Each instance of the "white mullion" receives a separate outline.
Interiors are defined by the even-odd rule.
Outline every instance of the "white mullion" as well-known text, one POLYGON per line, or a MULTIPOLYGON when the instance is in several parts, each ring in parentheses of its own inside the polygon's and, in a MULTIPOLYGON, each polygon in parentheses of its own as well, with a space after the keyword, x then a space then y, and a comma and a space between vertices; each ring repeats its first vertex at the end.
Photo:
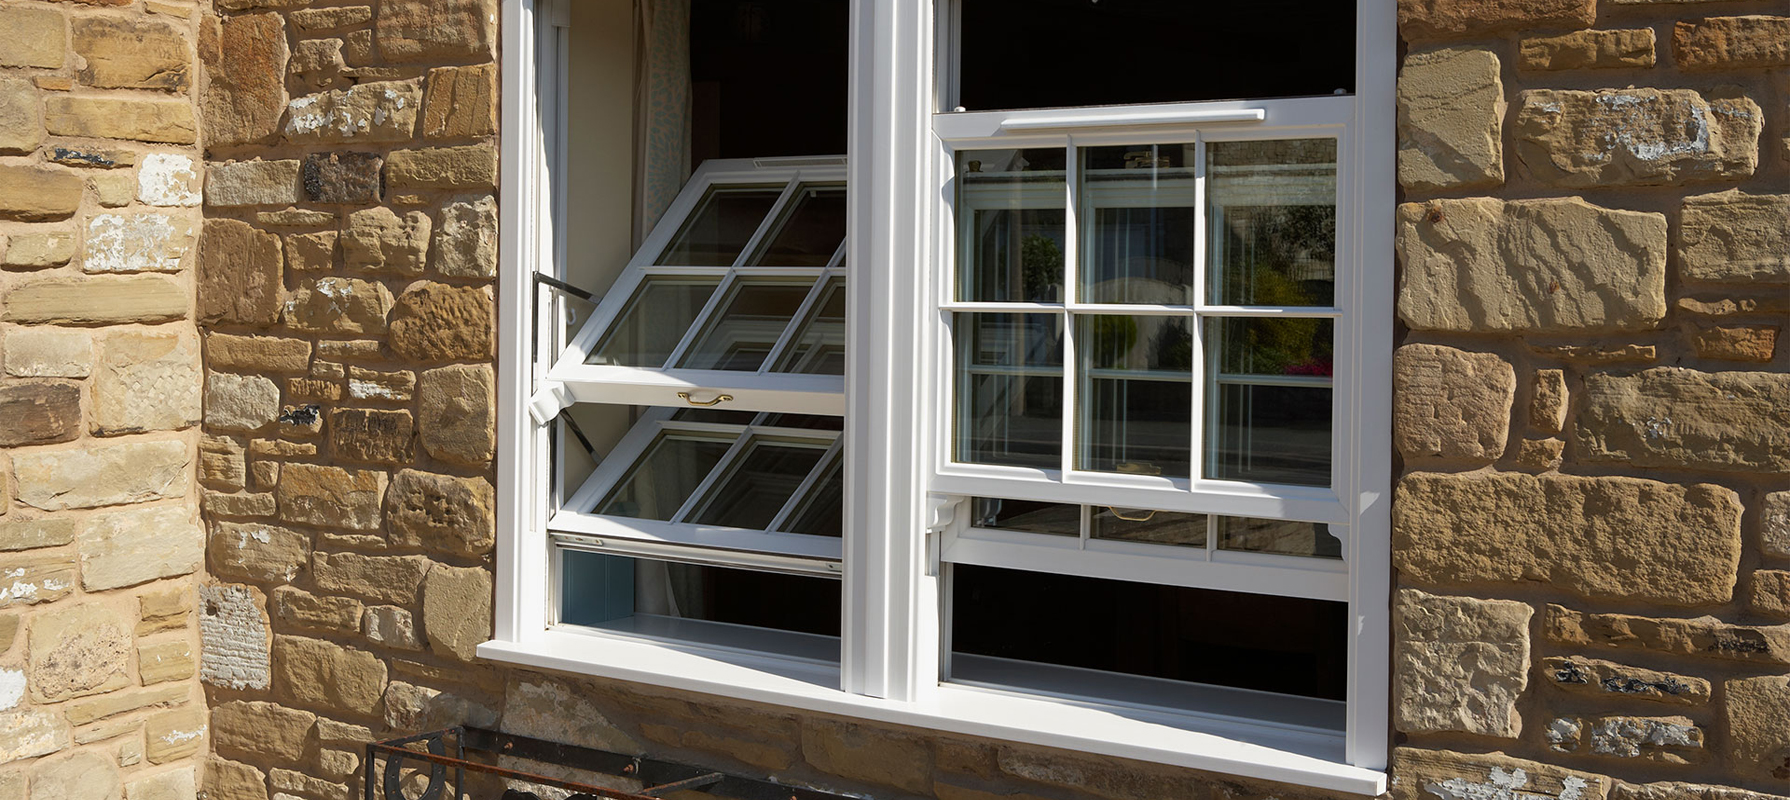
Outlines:
POLYGON ((669 369, 680 363, 686 352, 707 328, 713 315, 719 313, 722 304, 728 302, 734 287, 741 282, 736 271, 730 270, 723 278, 700 311, 694 318, 677 345, 660 368, 669 369))
POLYGON ((1259 386, 1293 388, 1332 389, 1336 386, 1333 378, 1327 378, 1319 376, 1276 376, 1270 375, 1226 374, 1218 370, 1211 370, 1214 385, 1259 386))
POLYGON ((799 331, 805 327, 809 314, 825 293, 831 280, 832 274, 830 270, 823 270, 818 276, 796 311, 763 361, 758 371, 761 374, 773 372, 776 365, 799 331))
MULTIPOLYGON (((1191 351, 1193 355, 1190 391, 1190 476, 1197 480, 1205 477, 1212 464, 1206 453, 1208 424, 1206 402, 1212 387, 1208 383, 1217 371, 1206 368, 1217 343, 1207 341, 1204 317, 1196 314, 1190 320, 1191 351)), ((1208 302, 1209 288, 1213 279, 1209 241, 1207 158, 1207 143, 1202 135, 1195 140, 1194 221, 1194 303, 1196 308, 1208 302)), ((1216 533, 1216 521, 1208 521, 1212 528, 1207 537, 1209 546, 1216 533)))
POLYGON ((1079 204, 1081 197, 1079 152, 1072 136, 1065 142, 1065 192, 1064 196, 1065 228, 1063 291, 1063 309, 1058 312, 1063 320, 1062 337, 1062 398, 1063 402, 1060 469, 1066 474, 1075 469, 1081 445, 1076 436, 1080 393, 1077 349, 1076 318, 1069 310, 1080 298, 1081 270, 1081 240, 1079 204))
POLYGON ((781 227, 783 213, 799 190, 802 185, 799 173, 791 177, 778 198, 739 254, 732 266, 737 269, 746 266, 748 261, 757 258, 759 249, 773 229, 781 227))
POLYGON ((845 261, 845 257, 848 247, 847 239, 843 239, 827 263, 827 269, 831 271, 842 271, 846 269, 845 261))
POLYGON ((804 478, 767 527, 768 531, 781 531, 783 526, 802 504, 824 475, 842 455, 843 447, 843 436, 833 441, 816 465, 804 478))
POLYGON ((675 523, 681 523, 701 505, 706 503, 707 495, 717 483, 730 473, 733 467, 756 437, 756 429, 748 426, 723 455, 677 511, 668 521, 675 523))
POLYGON ((588 506, 593 514, 599 502, 622 480, 660 436, 671 413, 669 409, 651 409, 632 427, 584 481, 577 490, 560 508, 580 512, 588 506))
POLYGON ((1093 507, 1082 503, 1079 507, 1079 535, 1077 539, 1077 549, 1086 550, 1092 537, 1093 507))
POLYGON ((1249 318, 1341 318, 1344 312, 1338 307, 1257 306, 1201 305, 1188 309, 1202 316, 1249 318))
POLYGON ((1039 303, 965 301, 945 301, 940 304, 940 310, 962 312, 1016 314, 1041 313, 1056 313, 1064 310, 1063 304, 1039 303))

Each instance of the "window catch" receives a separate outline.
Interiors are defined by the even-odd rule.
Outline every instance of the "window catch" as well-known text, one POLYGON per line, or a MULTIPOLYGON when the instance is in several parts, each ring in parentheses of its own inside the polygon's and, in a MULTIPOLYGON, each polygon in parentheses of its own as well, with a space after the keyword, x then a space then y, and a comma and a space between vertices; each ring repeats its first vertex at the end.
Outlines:
POLYGON ((952 524, 956 517, 957 508, 964 499, 958 495, 935 493, 928 493, 927 498, 928 509, 927 520, 927 530, 931 532, 942 532, 952 524))
POLYGON ((693 399, 690 392, 678 392, 677 396, 693 406, 709 407, 717 405, 723 402, 730 401, 734 399, 733 395, 725 394, 718 394, 714 398, 707 401, 700 401, 693 399))
POLYGON ((572 394, 563 383, 551 382, 546 384, 530 398, 529 407, 530 414, 537 425, 544 426, 550 423, 564 410, 574 404, 572 394))

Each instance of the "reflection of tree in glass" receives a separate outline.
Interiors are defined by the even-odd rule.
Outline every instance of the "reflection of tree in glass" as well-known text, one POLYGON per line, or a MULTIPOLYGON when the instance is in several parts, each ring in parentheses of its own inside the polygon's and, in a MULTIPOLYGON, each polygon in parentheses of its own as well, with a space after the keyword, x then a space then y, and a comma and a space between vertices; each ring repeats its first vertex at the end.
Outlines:
POLYGON ((1172 370, 1192 370, 1193 348, 1190 328, 1177 323, 1161 326, 1155 346, 1157 369, 1172 370))
POLYGON ((1275 319, 1226 320, 1226 347, 1232 355, 1226 371, 1248 374, 1328 376, 1332 374, 1332 341, 1325 328, 1333 323, 1327 319, 1275 319))
POLYGON ((1106 369, 1127 367, 1126 358, 1136 343, 1138 334, 1136 321, 1128 316, 1101 315, 1092 318, 1092 338, 1090 355, 1096 368, 1106 369))
POLYGON ((1246 305, 1327 306, 1333 303, 1335 247, 1335 206, 1274 206, 1229 209, 1230 218, 1225 303, 1246 305))
POLYGON ((1056 299, 1051 289, 1063 272, 1063 253, 1057 242, 1048 236, 1032 235, 1024 238, 1021 251, 1021 268, 1024 297, 1035 302, 1049 302, 1056 299))

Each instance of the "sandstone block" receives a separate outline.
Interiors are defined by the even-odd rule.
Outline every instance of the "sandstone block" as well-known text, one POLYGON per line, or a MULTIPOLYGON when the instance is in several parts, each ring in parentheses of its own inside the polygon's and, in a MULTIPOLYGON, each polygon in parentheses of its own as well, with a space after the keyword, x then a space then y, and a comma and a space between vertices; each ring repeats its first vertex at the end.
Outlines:
POLYGON ((413 138, 423 93, 420 78, 407 81, 391 81, 364 83, 342 90, 332 90, 293 99, 289 104, 284 136, 292 143, 313 144, 351 142, 397 142, 413 138))
POLYGON ((0 608, 53 602, 67 596, 75 586, 75 557, 69 553, 29 558, 8 557, 6 566, 0 569, 0 608))
POLYGON ((1723 471, 1790 473, 1790 442, 1782 434, 1790 420, 1790 375, 1761 372, 1708 373, 1673 367, 1660 367, 1629 375, 1593 372, 1585 380, 1585 400, 1574 433, 1585 458, 1594 461, 1619 462, 1648 467, 1690 467, 1723 471))
POLYGON ((474 201, 451 203, 442 209, 430 257, 430 267, 444 276, 460 278, 492 278, 496 276, 498 219, 496 202, 487 195, 474 201))
POLYGON ((403 464, 415 459, 415 426, 410 410, 349 409, 335 409, 330 416, 330 453, 335 460, 388 464, 403 464))
POLYGON ((386 372, 351 366, 347 370, 348 380, 347 388, 349 397, 360 400, 376 400, 394 402, 409 402, 415 394, 417 380, 414 372, 407 370, 386 372))
POLYGON ((1790 618, 1790 572, 1775 570, 1759 570, 1752 575, 1749 607, 1755 612, 1777 618, 1790 618))
POLYGON ((47 167, 24 164, 0 164, 0 218, 23 221, 44 221, 65 219, 73 215, 80 205, 84 187, 83 179, 71 170, 58 167, 47 167))
POLYGON ((1544 332, 1642 330, 1653 328, 1665 315, 1666 222, 1664 215, 1604 209, 1576 199, 1511 201, 1481 198, 1404 204, 1398 210, 1397 250, 1405 268, 1399 295, 1399 313, 1414 329, 1483 332, 1512 331, 1544 332))
POLYGON ((146 592, 138 597, 139 621, 137 632, 139 637, 161 632, 185 629, 188 617, 193 609, 193 593, 191 588, 182 586, 146 592))
POLYGON ((1415 474, 1400 481, 1394 506, 1394 562, 1408 580, 1423 584, 1452 586, 1541 582, 1588 597, 1637 599, 1674 607, 1725 603, 1732 599, 1740 553, 1740 501, 1732 490, 1712 485, 1677 485, 1632 478, 1513 474, 1415 474))
POLYGON ((61 231, 38 231, 12 234, 6 238, 4 254, 0 256, 0 268, 32 270, 63 266, 74 258, 78 236, 71 230, 61 231))
POLYGON ((1758 141, 1764 116, 1756 102, 1740 94, 1717 92, 1707 97, 1695 91, 1639 88, 1601 91, 1535 90, 1521 92, 1513 129, 1515 154, 1535 178, 1552 186, 1571 187, 1672 184, 1684 181, 1734 179, 1752 175, 1759 162, 1758 141))
POLYGON ((423 625, 432 651, 438 655, 469 662, 475 659, 475 647, 490 638, 492 630, 491 623, 492 585, 491 574, 482 567, 456 568, 436 563, 429 572, 422 588, 423 625))
POLYGON ((408 606, 415 603, 431 562, 424 556, 373 556, 354 553, 332 553, 316 552, 313 558, 313 573, 320 591, 358 596, 389 604, 408 606))
POLYGON ((474 191, 495 189, 497 177, 497 151, 491 144, 394 151, 388 157, 385 170, 387 190, 445 189, 474 191))
POLYGON ((419 381, 419 418, 421 443, 428 454, 445 461, 477 467, 489 462, 495 454, 495 380, 493 371, 489 365, 454 365, 425 371, 419 381))
POLYGON ((242 336, 219 333, 212 333, 206 336, 207 362, 213 369, 252 372, 303 373, 308 369, 312 347, 310 342, 300 339, 252 335, 242 336))
POLYGON ((203 612, 199 619, 202 650, 200 677, 207 684, 240 690, 250 689, 265 691, 270 683, 270 637, 264 597, 255 587, 238 585, 200 586, 199 594, 203 612))
POLYGON ((419 361, 489 360, 494 344, 493 297, 489 287, 457 287, 431 282, 419 282, 406 289, 398 299, 392 317, 388 341, 393 351, 402 357, 419 361))
POLYGON ((190 678, 196 673, 196 659, 189 643, 184 639, 150 644, 139 644, 137 648, 140 681, 145 685, 151 685, 190 678))
POLYGON ((203 534, 192 510, 184 505, 163 505, 150 507, 136 507, 90 517, 81 535, 80 550, 83 589, 91 592, 135 585, 162 578, 176 577, 197 572, 204 563, 203 534))
POLYGON ((125 800, 193 800, 198 794, 194 774, 192 767, 184 767, 141 777, 131 781, 125 785, 125 800))
POLYGON ((86 250, 82 265, 83 271, 90 273, 152 271, 175 272, 183 269, 193 245, 192 221, 187 218, 157 213, 115 214, 94 214, 87 223, 86 250))
POLYGON ((227 219, 207 219, 202 228, 198 278, 199 315, 201 322, 266 326, 272 325, 279 317, 279 304, 283 287, 281 276, 282 255, 279 237, 256 229, 244 222, 227 219))
POLYGON ((101 435, 180 429, 196 424, 201 416, 200 349, 197 337, 189 335, 118 331, 106 336, 92 386, 93 432, 101 435))
POLYGON ((1689 337, 1698 356, 1709 359, 1758 363, 1766 363, 1772 361, 1780 328, 1776 326, 1751 326, 1743 325, 1729 326, 1715 325, 1711 326, 1688 326, 1689 337))
POLYGON ((204 782, 208 799, 213 798, 220 800, 268 800, 265 773, 253 766, 213 756, 207 761, 204 782))
POLYGON ((260 518, 273 517, 277 512, 277 501, 271 493, 223 494, 208 491, 203 497, 201 509, 209 517, 237 517, 260 518))
POLYGON ((393 479, 386 498, 386 518, 393 542, 407 546, 418 547, 455 555, 475 557, 489 553, 494 544, 494 488, 482 477, 465 478, 437 475, 411 470, 401 470, 393 479))
POLYGON ((1415 590, 1400 590, 1394 619, 1395 649, 1394 705, 1397 729, 1408 732, 1456 731, 1513 739, 1521 733, 1522 721, 1515 704, 1527 687, 1530 606, 1519 602, 1436 596, 1415 590))
MULTIPOLYGON (((36 89, 27 78, 0 78, 0 154, 13 155, 26 155, 32 153, 42 144, 44 136, 41 127, 41 113, 36 89)), ((8 14, 13 13, 14 9, 0 10, 0 26, 8 14)), ((6 46, 0 41, 0 50, 6 46)), ((20 9, 32 11, 36 9, 20 9)))
POLYGON ((228 437, 205 436, 200 439, 198 480, 209 488, 225 491, 241 491, 246 477, 245 451, 241 444, 228 437))
POLYGON ((1564 371, 1557 369, 1543 369, 1536 371, 1533 379, 1529 412, 1529 425, 1539 433, 1558 434, 1564 429, 1568 408, 1568 399, 1564 371))
MULTIPOLYGON (((929 794, 932 774, 930 749, 924 739, 895 731, 863 727, 844 721, 825 718, 804 719, 801 734, 801 752, 807 764, 821 772, 893 787, 916 794, 929 794)), ((1005 761, 1001 768, 1021 777, 1037 778, 1033 763, 1026 761, 1005 761)), ((1004 748, 1003 756, 1013 752, 1004 748)))
POLYGON ((77 73, 78 80, 86 85, 102 88, 158 89, 184 93, 189 87, 192 62, 188 43, 181 26, 173 22, 146 16, 118 17, 81 15, 72 18, 72 49, 84 59, 85 64, 77 73))
POLYGON ((302 281, 298 289, 288 295, 283 308, 283 322, 297 331, 309 333, 375 334, 384 332, 387 327, 387 316, 393 309, 394 301, 389 289, 379 282, 337 277, 325 277, 302 281))
POLYGON ((432 224, 428 215, 418 211, 407 212, 401 217, 384 206, 353 212, 347 217, 347 229, 342 233, 341 240, 345 262, 349 268, 410 274, 420 273, 424 267, 432 224))
POLYGON ((1657 618, 1615 613, 1583 613, 1550 604, 1544 626, 1550 641, 1583 647, 1598 646, 1772 664, 1790 664, 1790 626, 1748 626, 1728 624, 1708 616, 1693 618, 1657 618))
POLYGON ((13 382, 0 385, 0 447, 9 447, 70 441, 81 434, 80 388, 77 383, 65 381, 48 382, 13 382))
POLYGON ((1757 195, 1731 191, 1691 197, 1683 202, 1678 247, 1682 274, 1687 280, 1704 281, 1790 282, 1790 195, 1757 195))
POLYGON ((77 148, 57 145, 50 148, 47 157, 50 162, 72 166, 105 169, 112 169, 134 165, 137 160, 137 155, 134 151, 120 148, 95 148, 83 147, 77 148))
POLYGON ((121 614, 97 601, 39 613, 32 620, 29 639, 29 687, 32 700, 39 702, 52 702, 112 691, 130 685, 131 677, 127 670, 132 640, 132 624, 121 614))
POLYGON ((1426 189, 1496 186, 1504 182, 1502 123, 1506 107, 1497 56, 1489 50, 1451 47, 1414 52, 1406 57, 1398 79, 1399 181, 1409 189, 1426 189))
POLYGON ((7 331, 0 347, 0 359, 4 359, 4 374, 14 377, 60 377, 77 378, 89 376, 92 366, 92 336, 86 331, 47 327, 16 327, 7 331))
POLYGON ((177 708, 149 716, 144 723, 144 735, 146 743, 143 756, 152 764, 166 764, 190 757, 199 752, 207 727, 205 710, 197 708, 177 708))
POLYGON ((118 796, 120 783, 117 768, 111 760, 91 750, 79 750, 61 758, 44 760, 32 766, 31 773, 31 800, 114 800, 118 796))
POLYGON ((3 320, 26 324, 56 324, 101 325, 137 322, 150 324, 181 319, 187 315, 189 290, 163 276, 141 275, 128 277, 83 279, 46 279, 18 286, 5 296, 3 320))
POLYGON ((297 636, 281 635, 274 638, 274 684, 277 697, 289 703, 337 709, 353 714, 366 714, 376 707, 385 688, 387 673, 385 664, 370 652, 346 648, 326 641, 297 636))
POLYGON ((1390 800, 1426 800, 1475 798, 1521 800, 1606 800, 1611 783, 1609 778, 1552 765, 1509 757, 1501 753, 1469 754, 1440 750, 1421 750, 1409 747, 1397 747, 1392 754, 1391 773, 1401 777, 1391 785, 1390 800))
POLYGON ((94 443, 80 449, 13 453, 12 462, 18 500, 26 505, 48 511, 143 502, 183 497, 187 490, 186 468, 192 462, 187 443, 172 441, 94 443))
POLYGON ((283 17, 276 13, 223 16, 216 24, 208 20, 202 31, 200 53, 211 81, 201 100, 208 146, 222 146, 251 143, 276 134, 287 100, 285 85, 286 66, 290 54, 283 17))
POLYGON ((1790 677, 1773 675, 1763 677, 1728 680, 1725 685, 1724 721, 1727 729, 1727 757, 1738 775, 1758 779, 1781 778, 1790 767, 1790 677))
POLYGON ((273 160, 236 161, 207 164, 205 201, 207 205, 215 207, 231 207, 265 205, 284 205, 300 202, 300 161, 290 160, 273 160))
POLYGON ((377 530, 380 522, 380 505, 386 486, 386 474, 378 471, 347 470, 338 467, 291 463, 284 466, 276 491, 281 519, 289 522, 350 530, 377 530))
POLYGON ((428 74, 424 101, 423 134, 431 138, 454 138, 487 136, 497 133, 498 91, 496 66, 492 63, 472 66, 434 68, 428 74))
POLYGON ((1768 555, 1779 558, 1790 558, 1790 492, 1774 492, 1764 496, 1760 513, 1761 523, 1760 539, 1762 550, 1768 555))
POLYGON ((314 92, 335 88, 349 75, 354 74, 345 62, 343 54, 343 40, 336 38, 305 39, 298 42, 289 62, 289 73, 304 90, 314 92))
MULTIPOLYGON (((67 724, 53 711, 19 710, 0 714, 0 764, 54 753, 68 748, 70 739, 67 724)), ((14 798, 23 798, 23 776, 16 778, 19 794, 14 798)))
POLYGON ((111 171, 92 174, 87 179, 89 184, 93 187, 100 206, 107 208, 116 208, 129 205, 133 197, 134 185, 130 173, 122 171, 111 171))
POLYGON ((1705 732, 1687 717, 1654 717, 1608 716, 1599 718, 1557 718, 1550 723, 1547 737, 1551 749, 1560 752, 1584 753, 1611 758, 1638 759, 1673 764, 1689 764, 1703 761, 1705 732))
POLYGON ((280 586, 273 591, 273 615, 282 622, 296 627, 344 633, 353 633, 359 629, 363 608, 361 603, 350 598, 316 595, 288 586, 280 586))
POLYGON ((395 606, 373 606, 366 608, 362 623, 362 633, 369 641, 388 647, 409 650, 420 650, 424 647, 414 617, 409 610, 395 606))
POLYGON ((347 6, 331 8, 299 9, 290 13, 291 20, 301 29, 308 32, 334 29, 364 24, 373 21, 373 12, 370 6, 347 6))
POLYGON ((264 226, 281 227, 303 227, 334 226, 338 216, 332 211, 309 209, 288 208, 276 211, 260 211, 256 213, 257 221, 264 226))
POLYGON ((591 700, 592 693, 587 689, 552 676, 513 670, 508 673, 504 695, 505 702, 499 728, 506 732, 548 739, 586 747, 624 752, 637 752, 642 749, 633 739, 618 729, 591 700))
POLYGON ((1753 15, 1748 16, 1717 17, 1678 21, 1673 28, 1674 50, 1678 65, 1687 70, 1751 69, 1790 66, 1790 17, 1753 15))
POLYGON ((171 207, 187 207, 200 205, 202 198, 200 187, 200 175, 191 157, 179 154, 151 153, 143 156, 137 175, 136 199, 148 205, 171 207))
POLYGON ((1617 68, 1652 68, 1656 61, 1656 39, 1654 31, 1648 28, 1613 30, 1583 30, 1555 36, 1526 37, 1521 40, 1519 66, 1523 70, 1563 70, 1617 68))
POLYGON ((212 710, 211 724, 215 745, 222 752, 244 753, 262 759, 287 761, 304 752, 317 721, 316 715, 308 711, 289 708, 270 702, 237 700, 216 705, 212 710))
POLYGON ((190 102, 185 99, 158 99, 134 97, 94 95, 53 95, 45 98, 45 124, 50 135, 124 139, 155 143, 195 144, 197 135, 197 125, 190 102))
MULTIPOLYGON (((1617 783, 1610 796, 1614 800, 1777 800, 1776 796, 1729 787, 1704 784, 1672 781, 1641 784, 1617 783)), ((1618 2, 1634 2, 1634 0, 1618 0, 1618 2)), ((1699 2, 1703 0, 1687 0, 1691 2, 1699 2)))
POLYGON ((1501 457, 1506 445, 1515 388, 1515 373, 1511 365, 1495 354, 1467 352, 1440 345, 1414 344, 1398 348, 1394 358, 1395 434, 1399 449, 1409 458, 1436 457, 1489 463, 1501 457))
MULTIPOLYGON (((78 527, 77 520, 67 517, 32 518, 19 516, 13 516, 0 523, 0 551, 16 551, 65 545, 73 543, 78 527)), ((10 642, 10 637, 0 636, 0 646, 10 642)), ((0 577, 4 577, 9 573, 0 573, 0 577)), ((0 647, 0 652, 4 652, 4 647, 0 647)))
POLYGON ((210 430, 252 432, 273 423, 279 415, 280 394, 278 386, 271 380, 259 375, 242 375, 212 372, 208 374, 206 381, 205 410, 205 423, 210 430))
POLYGON ((381 173, 385 159, 376 153, 344 152, 313 153, 306 156, 303 169, 303 182, 306 198, 313 202, 335 204, 362 205, 380 202, 381 196, 381 173))
POLYGON ((379 5, 374 30, 379 52, 392 62, 446 61, 491 56, 496 41, 498 10, 495 0, 390 0, 379 5))
POLYGON ((1680 705, 1703 705, 1710 700, 1711 685, 1706 679, 1634 667, 1607 661, 1575 656, 1545 658, 1540 667, 1540 673, 1552 684, 1570 693, 1607 698, 1635 698, 1680 705))
POLYGON ((8 6, 0 9, 0 67, 22 67, 59 68, 63 65, 68 41, 63 15, 55 9, 24 6, 8 6))
POLYGON ((258 523, 214 522, 209 540, 210 566, 213 573, 233 578, 278 584, 290 584, 308 567, 311 548, 309 535, 286 528, 258 523))
POLYGON ((1399 34, 1409 41, 1488 34, 1493 32, 1542 28, 1580 28, 1590 26, 1595 20, 1595 0, 1401 0, 1398 4, 1399 34))
POLYGON ((335 262, 335 256, 338 234, 335 230, 306 234, 290 234, 284 237, 287 266, 290 270, 305 271, 319 271, 333 269, 335 262))

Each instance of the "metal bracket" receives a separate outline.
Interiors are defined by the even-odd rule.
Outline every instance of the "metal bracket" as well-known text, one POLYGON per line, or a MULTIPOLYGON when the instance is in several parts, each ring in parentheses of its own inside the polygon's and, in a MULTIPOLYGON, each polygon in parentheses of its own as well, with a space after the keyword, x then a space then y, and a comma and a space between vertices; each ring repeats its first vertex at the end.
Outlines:
POLYGON ((571 392, 562 382, 546 382, 530 399, 528 405, 531 416, 537 425, 545 426, 558 417, 560 413, 574 404, 571 392))

